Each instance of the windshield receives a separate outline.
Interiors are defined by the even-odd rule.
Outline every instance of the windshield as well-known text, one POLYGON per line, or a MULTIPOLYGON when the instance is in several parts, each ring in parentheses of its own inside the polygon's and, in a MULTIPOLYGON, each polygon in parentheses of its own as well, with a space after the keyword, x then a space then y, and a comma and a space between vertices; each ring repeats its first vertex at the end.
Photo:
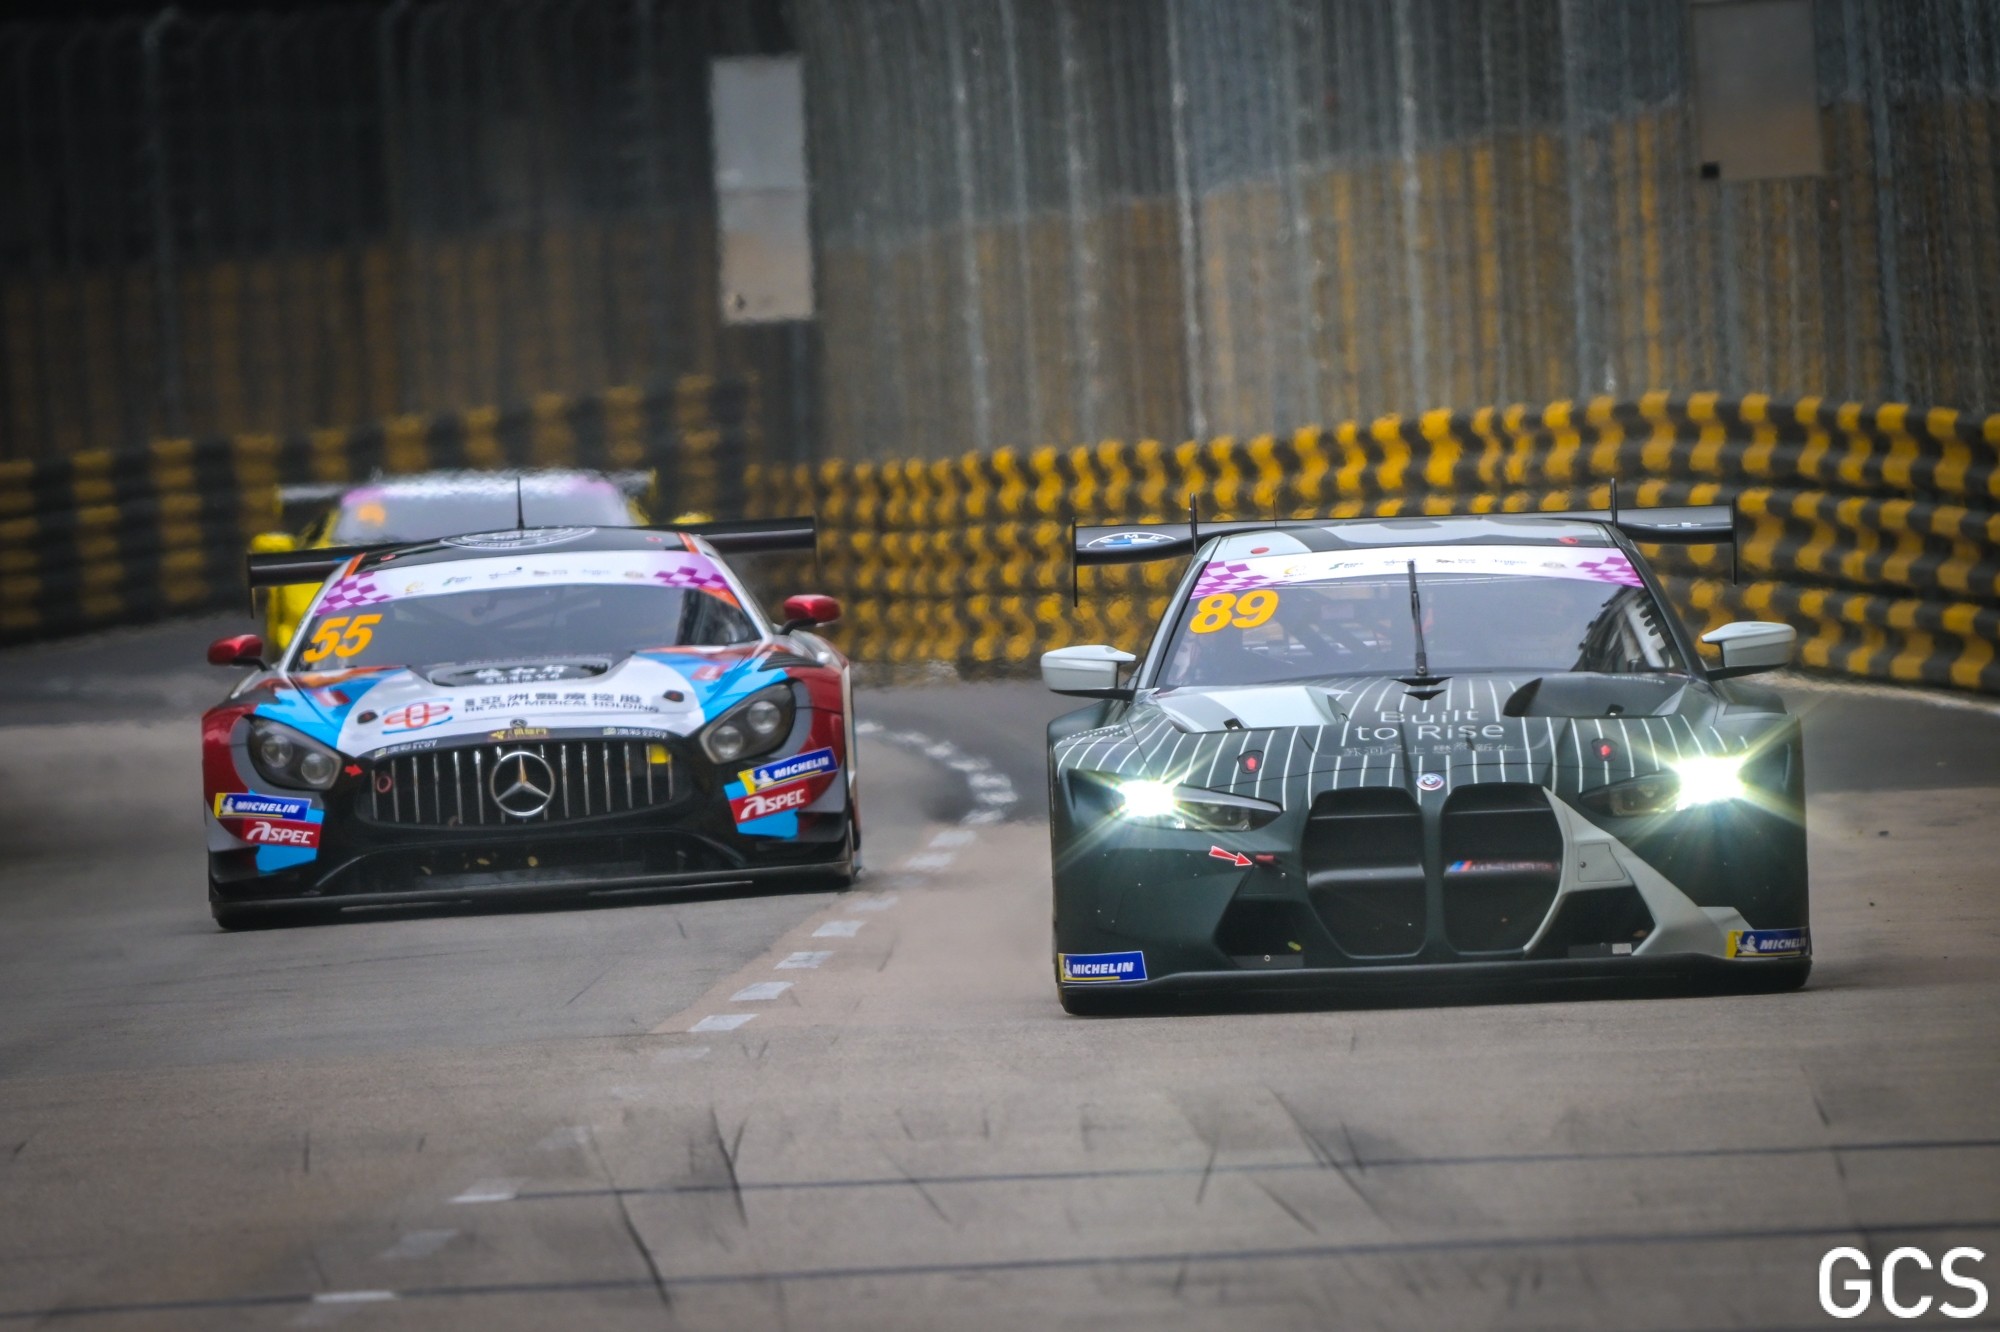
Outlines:
POLYGON ((635 521, 628 504, 615 485, 603 480, 582 478, 553 485, 547 482, 527 482, 519 501, 526 524, 517 523, 516 496, 512 485, 401 491, 381 486, 349 492, 336 515, 329 540, 334 545, 419 542, 466 533, 539 526, 632 526, 635 521))
POLYGON ((1579 671, 1630 673, 1685 670, 1653 599, 1621 553, 1595 548, 1501 547, 1507 554, 1491 560, 1463 547, 1368 551, 1357 557, 1316 555, 1208 565, 1178 623, 1158 682, 1159 687, 1253 685, 1329 675, 1411 673, 1417 666, 1408 562, 1416 559, 1427 665, 1434 675, 1487 671, 1534 674, 1579 671))
POLYGON ((711 592, 683 587, 632 586, 603 583, 502 587, 382 601, 374 604, 323 607, 300 635, 292 668, 311 671, 352 668, 618 654, 641 648, 726 645, 754 640, 760 635, 749 616, 733 602, 711 592))

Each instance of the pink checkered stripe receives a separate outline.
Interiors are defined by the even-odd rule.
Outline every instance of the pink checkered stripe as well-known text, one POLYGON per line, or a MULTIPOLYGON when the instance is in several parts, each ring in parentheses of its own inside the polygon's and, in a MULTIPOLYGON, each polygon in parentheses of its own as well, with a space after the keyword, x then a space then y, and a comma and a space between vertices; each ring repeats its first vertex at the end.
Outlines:
POLYGON ((687 588, 709 592, 730 592, 728 581, 718 573, 700 567, 683 565, 657 571, 653 576, 654 580, 665 586, 675 588, 687 588))
POLYGON ((328 591, 318 608, 319 614, 339 610, 350 610, 360 607, 374 605, 391 600, 390 594, 377 587, 367 576, 343 580, 328 591))
POLYGON ((1614 554, 1601 559, 1582 561, 1574 567, 1594 580, 1636 587, 1643 586, 1643 581, 1631 564, 1624 556, 1614 554))
POLYGON ((1247 562, 1213 562, 1206 566, 1199 577, 1191 595, 1196 598, 1220 592, 1236 592, 1273 585, 1276 580, 1268 574, 1258 573, 1247 562))

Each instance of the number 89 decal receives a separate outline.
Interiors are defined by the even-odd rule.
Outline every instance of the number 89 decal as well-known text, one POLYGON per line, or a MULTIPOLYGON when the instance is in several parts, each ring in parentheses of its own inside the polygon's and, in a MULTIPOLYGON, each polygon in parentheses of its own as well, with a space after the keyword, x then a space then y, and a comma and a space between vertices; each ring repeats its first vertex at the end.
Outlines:
POLYGON ((1227 592, 1215 593, 1201 598, 1189 626, 1191 632, 1197 634, 1213 633, 1229 625, 1245 629, 1257 627, 1267 622, 1275 612, 1279 603, 1278 592, 1267 589, 1258 589, 1240 595, 1227 592))
POLYGON ((383 619, 379 612, 350 617, 336 616, 321 621, 311 640, 311 644, 301 657, 301 661, 308 664, 322 661, 331 655, 345 659, 360 653, 372 639, 372 627, 383 619))

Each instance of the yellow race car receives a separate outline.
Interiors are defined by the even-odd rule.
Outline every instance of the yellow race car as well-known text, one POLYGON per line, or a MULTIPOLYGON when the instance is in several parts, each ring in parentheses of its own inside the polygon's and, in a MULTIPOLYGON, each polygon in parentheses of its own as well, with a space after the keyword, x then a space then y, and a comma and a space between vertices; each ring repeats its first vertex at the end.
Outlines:
MULTIPOLYGON (((250 544, 252 553, 267 554, 331 547, 417 542, 470 532, 544 525, 612 527, 643 526, 650 521, 639 500, 654 484, 652 472, 609 474, 585 469, 510 472, 432 472, 345 485, 280 487, 281 508, 331 500, 333 504, 297 533, 273 532, 257 535, 250 544)), ((320 585, 318 581, 275 587, 262 595, 266 642, 273 651, 288 646, 320 585)))

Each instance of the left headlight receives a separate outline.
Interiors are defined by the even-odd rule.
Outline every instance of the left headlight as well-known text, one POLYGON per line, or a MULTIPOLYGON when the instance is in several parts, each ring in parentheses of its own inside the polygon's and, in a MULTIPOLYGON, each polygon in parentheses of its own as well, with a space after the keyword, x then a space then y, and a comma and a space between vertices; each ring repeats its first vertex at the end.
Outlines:
POLYGON ((779 745, 792 729, 795 707, 790 685, 779 685, 762 691, 740 703, 706 726, 700 735, 700 743, 710 759, 719 764, 728 764, 765 753, 779 745))
POLYGON ((1146 826, 1184 830, 1243 832, 1264 825, 1283 811, 1277 804, 1224 792, 1169 783, 1153 779, 1125 779, 1109 774, 1081 773, 1077 775, 1107 788, 1112 814, 1125 821, 1146 826))
POLYGON ((249 750, 253 764, 264 778, 277 786, 323 791, 331 788, 340 773, 341 759, 337 752, 289 727, 270 721, 258 720, 252 723, 249 750))

